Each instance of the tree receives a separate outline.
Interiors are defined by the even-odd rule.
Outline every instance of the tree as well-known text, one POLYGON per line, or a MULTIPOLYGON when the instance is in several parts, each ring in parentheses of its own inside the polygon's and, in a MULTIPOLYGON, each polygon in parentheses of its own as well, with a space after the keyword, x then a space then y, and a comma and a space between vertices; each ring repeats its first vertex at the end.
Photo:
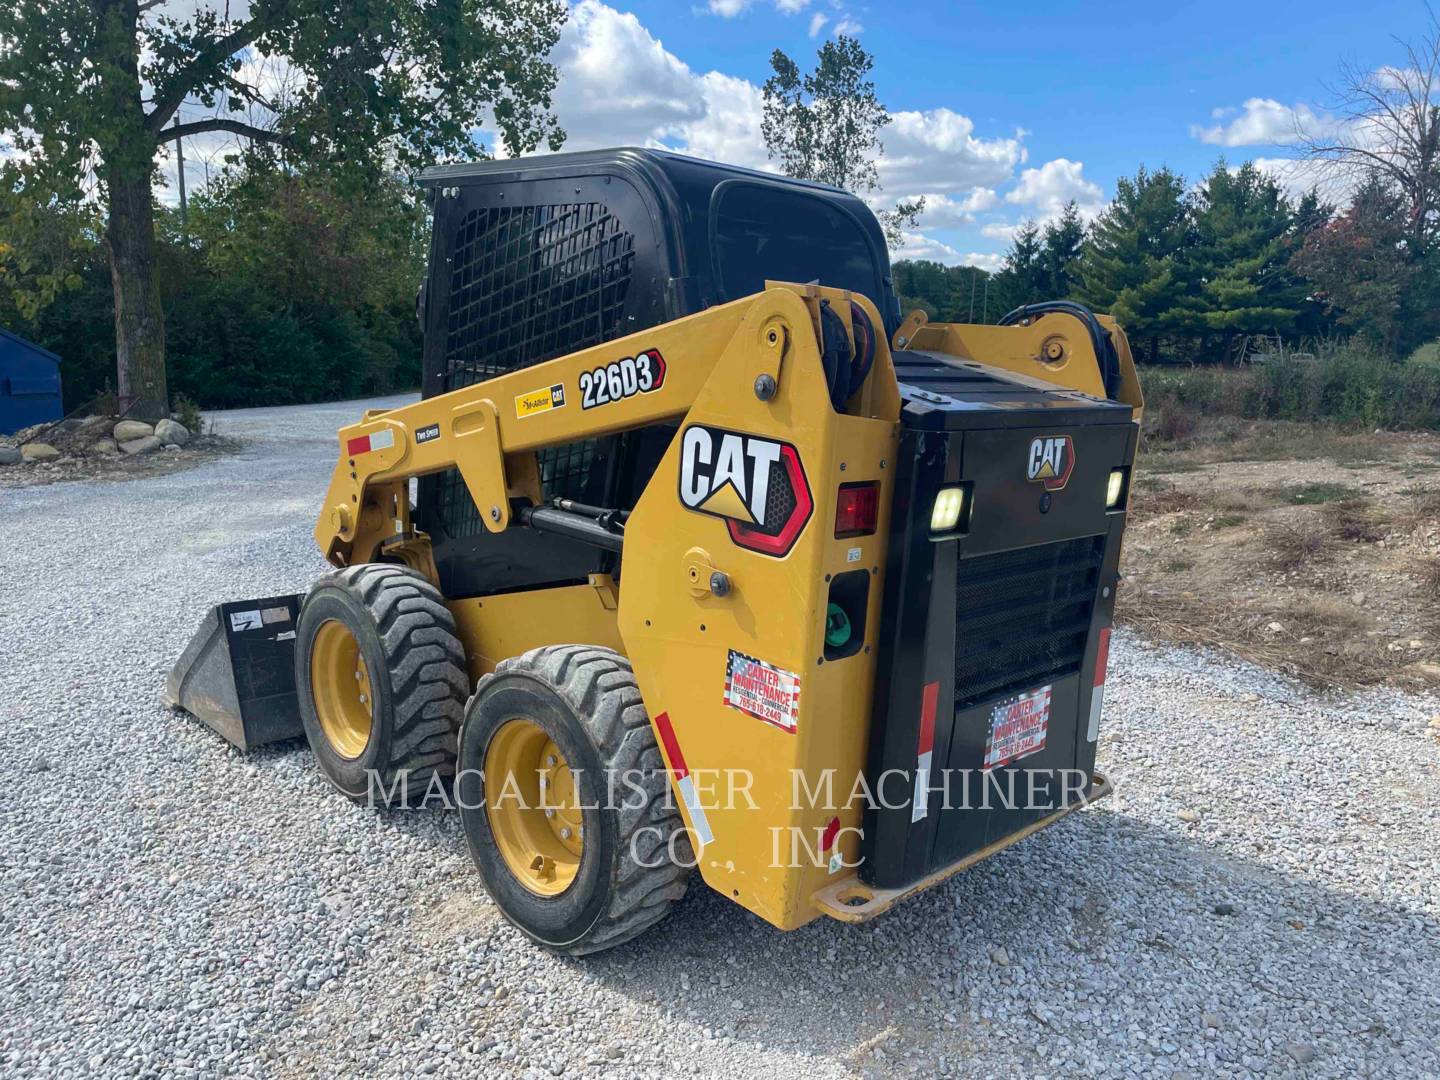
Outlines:
MULTIPOLYGON (((821 46, 815 71, 802 75, 796 62, 778 48, 771 54, 772 75, 764 82, 762 130, 769 158, 777 159, 786 176, 823 182, 862 195, 880 191, 875 157, 884 151, 878 132, 890 122, 889 114, 876 95, 874 83, 869 77, 874 61, 855 38, 841 35, 821 46)), ((922 197, 899 202, 895 207, 878 215, 891 248, 900 247, 903 227, 915 225, 926 204, 922 197)))
POLYGON ((547 58, 566 12, 561 0, 382 0, 362 5, 321 3, 317 0, 255 0, 235 16, 227 3, 218 12, 198 4, 191 14, 148 0, 13 0, 0 7, 0 129, 22 153, 15 190, 36 203, 64 202, 89 183, 105 211, 104 242, 111 268, 119 393, 137 402, 132 413, 154 418, 166 412, 165 330, 155 272, 153 183, 157 150, 164 142, 223 131, 295 162, 322 161, 357 169, 411 168, 446 155, 470 157, 483 153, 470 132, 488 115, 512 153, 564 138, 547 111, 557 75, 547 58), (171 125, 182 104, 212 113, 171 125), (259 61, 268 58, 289 75, 277 81, 259 61))
POLYGON ((1092 225, 1078 267, 1076 297, 1091 307, 1111 313, 1135 339, 1149 338, 1151 362, 1158 360, 1160 335, 1185 329, 1187 298, 1193 294, 1184 259, 1190 240, 1190 225, 1183 178, 1165 168, 1152 172, 1142 167, 1134 177, 1117 180, 1115 199, 1092 225))
POLYGON ((1049 299, 1049 273, 1045 263, 1045 252, 1040 227, 1033 221, 1025 221, 1019 227, 1006 254, 1000 270, 995 276, 993 290, 996 294, 987 306, 1002 314, 1022 305, 1049 299))
POLYGON ((1348 329, 1393 355, 1403 355, 1440 332, 1440 317, 1433 299, 1436 293, 1435 271, 1414 255, 1407 240, 1413 225, 1408 197, 1383 177, 1375 176, 1358 189, 1348 210, 1308 234, 1294 260, 1295 268, 1312 280, 1315 297, 1348 329))
POLYGON ((1221 334, 1224 357, 1237 358, 1247 335, 1291 333, 1306 305, 1306 286, 1289 264, 1299 242, 1294 211, 1277 183, 1250 162, 1232 171, 1222 158, 1194 193, 1191 200, 1193 235, 1186 257, 1190 278, 1199 288, 1184 304, 1192 317, 1191 328, 1203 335, 1221 334))
POLYGON ((1404 200, 1404 239, 1418 259, 1429 255, 1440 234, 1440 104, 1440 23, 1432 11, 1430 29, 1419 42, 1400 43, 1406 55, 1401 65, 1373 69, 1350 63, 1343 64, 1333 106, 1334 118, 1311 120, 1299 130, 1301 145, 1310 160, 1320 164, 1346 187, 1379 182, 1392 187, 1404 200))
POLYGON ((1046 225, 1043 232, 1043 246, 1041 261, 1044 270, 1046 299, 1067 299, 1072 291, 1072 278, 1084 244, 1086 229, 1075 201, 1071 199, 1064 207, 1060 216, 1046 225))

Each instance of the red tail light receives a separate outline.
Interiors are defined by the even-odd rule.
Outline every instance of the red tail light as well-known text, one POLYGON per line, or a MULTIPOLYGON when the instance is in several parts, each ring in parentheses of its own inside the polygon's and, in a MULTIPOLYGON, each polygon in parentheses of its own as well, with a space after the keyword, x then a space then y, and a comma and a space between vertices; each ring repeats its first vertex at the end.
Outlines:
POLYGON ((1097 652, 1095 674, 1093 686, 1102 687, 1105 682, 1108 663, 1108 656, 1112 632, 1112 628, 1107 626, 1100 631, 1097 652))
POLYGON ((879 502, 878 486, 875 482, 843 483, 838 490, 834 537, 841 538, 873 534, 877 530, 879 502))

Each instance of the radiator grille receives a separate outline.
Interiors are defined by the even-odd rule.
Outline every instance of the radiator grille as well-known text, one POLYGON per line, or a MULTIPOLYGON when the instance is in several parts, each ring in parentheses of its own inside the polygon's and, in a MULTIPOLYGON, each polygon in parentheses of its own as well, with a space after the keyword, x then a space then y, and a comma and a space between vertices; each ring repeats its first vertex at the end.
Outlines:
MULTIPOLYGON (((481 208, 462 219, 454 237, 445 330, 444 390, 448 391, 529 366, 620 336, 634 263, 634 238, 603 203, 579 203, 481 208)), ((598 446, 594 439, 544 450, 539 455, 544 495, 582 498, 598 446)), ((446 531, 453 536, 473 535, 482 529, 479 515, 457 470, 440 476, 437 509, 446 531)))
POLYGON ((957 565, 955 706, 958 710, 1006 693, 1028 689, 1079 671, 1090 625, 1105 538, 1091 537, 963 560, 957 565))

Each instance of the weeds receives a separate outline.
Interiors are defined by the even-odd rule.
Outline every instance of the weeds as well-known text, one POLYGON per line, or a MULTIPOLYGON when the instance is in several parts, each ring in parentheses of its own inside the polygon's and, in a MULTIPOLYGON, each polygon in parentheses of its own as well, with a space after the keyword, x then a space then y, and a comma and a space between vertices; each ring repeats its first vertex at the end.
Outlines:
POLYGON ((1326 505, 1325 510, 1330 527, 1335 536, 1342 540, 1357 543, 1373 543, 1383 538, 1384 534, 1371 503, 1364 499, 1345 499, 1326 505))
POLYGON ((1320 523, 1311 517, 1293 522, 1276 522, 1267 527, 1265 536, 1268 556, 1273 567, 1288 572, 1306 568, 1326 560, 1334 554, 1336 545, 1334 535, 1320 523))

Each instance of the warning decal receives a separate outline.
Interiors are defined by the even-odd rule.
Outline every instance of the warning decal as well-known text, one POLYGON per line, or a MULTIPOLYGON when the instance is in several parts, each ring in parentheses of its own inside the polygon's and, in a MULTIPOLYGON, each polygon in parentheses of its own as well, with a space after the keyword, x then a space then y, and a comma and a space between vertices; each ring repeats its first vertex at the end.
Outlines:
POLYGON ((800 682, 799 675, 730 649, 727 661, 724 700, 726 705, 793 734, 797 728, 800 682))
POLYGON ((1007 764, 1043 749, 1047 738, 1051 698, 1051 686, 1046 686, 1000 703, 992 711, 983 767, 987 771, 1007 764))

